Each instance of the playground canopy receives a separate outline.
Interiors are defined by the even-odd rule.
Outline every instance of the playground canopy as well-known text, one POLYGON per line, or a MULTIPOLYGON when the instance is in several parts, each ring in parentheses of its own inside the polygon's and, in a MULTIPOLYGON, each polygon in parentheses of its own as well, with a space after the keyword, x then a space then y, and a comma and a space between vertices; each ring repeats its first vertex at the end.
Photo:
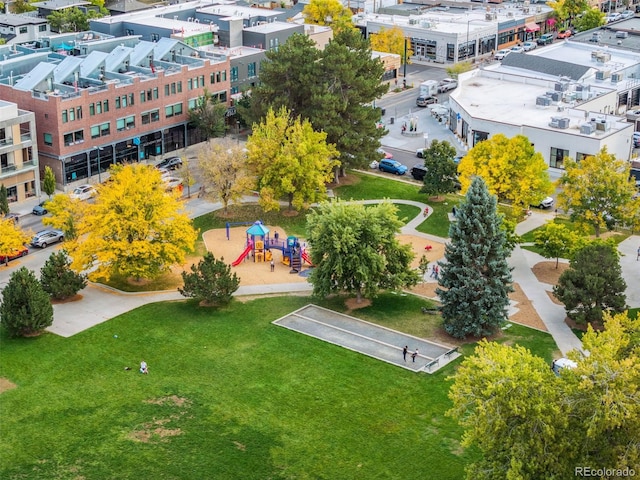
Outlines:
POLYGON ((265 236, 269 233, 269 229, 263 225, 261 221, 257 221, 249 228, 248 228, 246 233, 250 235, 257 236, 265 236))

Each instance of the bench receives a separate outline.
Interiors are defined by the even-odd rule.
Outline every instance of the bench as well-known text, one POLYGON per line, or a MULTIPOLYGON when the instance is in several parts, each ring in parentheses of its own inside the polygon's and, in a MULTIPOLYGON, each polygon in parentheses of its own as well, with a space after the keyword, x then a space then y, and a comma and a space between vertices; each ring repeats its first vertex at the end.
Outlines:
POLYGON ((421 307, 421 310, 423 314, 437 314, 439 313, 439 309, 437 308, 433 308, 421 307))
POLYGON ((436 359, 428 363, 425 367, 426 369, 430 371, 432 366, 439 364, 439 360, 437 357, 436 359))
POLYGON ((455 353, 458 353, 458 347, 455 347, 444 354, 446 358, 447 357, 448 358, 455 353))

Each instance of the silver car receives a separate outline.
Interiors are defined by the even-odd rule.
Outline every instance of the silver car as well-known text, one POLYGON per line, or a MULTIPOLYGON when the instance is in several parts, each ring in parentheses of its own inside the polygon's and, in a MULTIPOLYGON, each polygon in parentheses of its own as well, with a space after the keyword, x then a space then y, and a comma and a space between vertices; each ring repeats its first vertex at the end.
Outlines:
POLYGON ((44 230, 37 233, 32 240, 31 245, 35 247, 44 248, 54 243, 61 242, 64 240, 64 234, 61 230, 53 229, 47 229, 49 230, 44 230))

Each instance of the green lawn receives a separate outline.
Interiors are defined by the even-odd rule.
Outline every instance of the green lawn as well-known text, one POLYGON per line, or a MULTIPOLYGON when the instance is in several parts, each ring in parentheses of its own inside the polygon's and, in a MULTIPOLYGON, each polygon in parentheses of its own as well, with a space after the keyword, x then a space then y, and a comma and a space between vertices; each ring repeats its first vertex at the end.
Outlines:
MULTIPOLYGON (((48 334, 38 338, 10 340, 2 336, 0 374, 18 385, 0 395, 0 478, 5 479, 294 479, 383 479, 404 477, 461 479, 465 464, 477 454, 459 447, 461 429, 443 413, 449 408, 447 376, 454 372, 456 361, 434 375, 412 373, 356 353, 273 325, 271 321, 309 302, 310 298, 293 296, 234 303, 221 311, 197 308, 193 302, 153 304, 137 309, 68 339, 48 334), (136 373, 142 358, 149 364, 149 376, 136 373)), ((385 295, 357 315, 395 327, 419 328, 417 318, 434 323, 418 310, 426 302, 418 298, 385 295)), ((515 326, 508 330, 504 341, 520 341, 548 359, 553 348, 549 335, 515 326)), ((335 299, 322 305, 341 306, 335 299)))

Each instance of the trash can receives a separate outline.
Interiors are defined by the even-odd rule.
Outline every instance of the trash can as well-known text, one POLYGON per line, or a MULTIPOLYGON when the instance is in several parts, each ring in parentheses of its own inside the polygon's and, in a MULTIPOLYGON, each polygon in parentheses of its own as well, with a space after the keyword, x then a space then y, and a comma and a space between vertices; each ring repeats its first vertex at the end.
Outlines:
POLYGON ((390 117, 390 124, 392 124, 393 126, 395 119, 395 117, 391 116, 393 117, 390 117))
POLYGON ((386 109, 385 108, 381 108, 381 114, 383 117, 386 113, 386 109))

